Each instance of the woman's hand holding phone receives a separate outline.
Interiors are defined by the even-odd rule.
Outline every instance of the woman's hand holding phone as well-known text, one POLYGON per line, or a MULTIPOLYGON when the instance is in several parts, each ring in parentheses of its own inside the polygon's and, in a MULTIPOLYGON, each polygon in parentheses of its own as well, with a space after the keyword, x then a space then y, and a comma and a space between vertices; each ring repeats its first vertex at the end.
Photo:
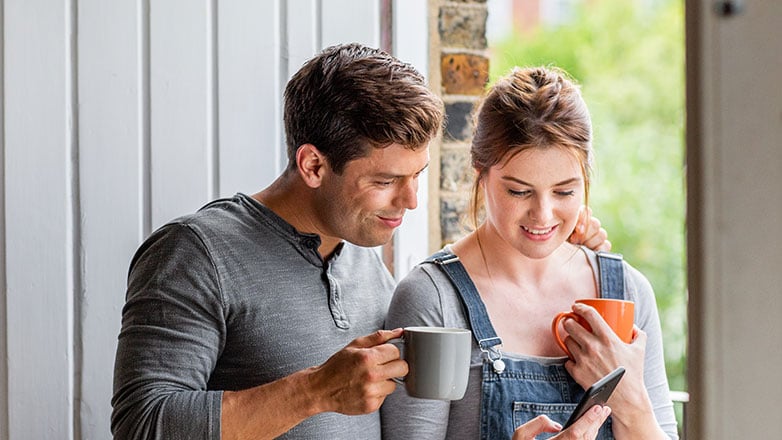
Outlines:
POLYGON ((531 420, 518 428, 514 433, 512 440, 533 440, 539 435, 543 433, 551 433, 558 432, 560 433, 550 438, 553 440, 593 440, 596 438, 600 428, 611 413, 610 407, 595 405, 568 428, 563 430, 562 426, 544 415, 539 416, 531 420))
POLYGON ((591 408, 596 405, 605 405, 614 390, 625 373, 624 367, 619 367, 596 382, 588 388, 564 427, 566 429, 573 424, 587 412, 591 408))
POLYGON ((563 431, 559 434, 551 438, 561 440, 593 440, 597 435, 600 428, 610 413, 610 408, 603 406, 625 373, 624 367, 619 367, 596 382, 588 388, 564 427, 554 422, 546 416, 540 416, 524 424, 514 432, 513 440, 534 440, 537 435, 545 432, 550 433, 563 431))

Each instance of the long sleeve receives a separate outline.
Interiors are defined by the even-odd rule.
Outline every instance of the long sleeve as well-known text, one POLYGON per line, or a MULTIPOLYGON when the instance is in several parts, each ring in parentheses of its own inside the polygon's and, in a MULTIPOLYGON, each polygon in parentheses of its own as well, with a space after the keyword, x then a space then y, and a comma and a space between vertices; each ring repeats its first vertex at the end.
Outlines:
POLYGON ((218 279, 208 254, 197 236, 186 225, 169 225, 152 235, 138 251, 131 265, 125 306, 122 313, 122 324, 115 361, 112 431, 116 439, 220 439, 221 391, 207 391, 207 384, 225 341, 225 323, 218 279))
POLYGON ((628 299, 636 301, 636 323, 647 335, 644 369, 644 381, 658 423, 665 433, 672 439, 678 439, 677 424, 670 395, 665 366, 661 326, 652 286, 642 274, 631 266, 625 264, 626 274, 628 299))

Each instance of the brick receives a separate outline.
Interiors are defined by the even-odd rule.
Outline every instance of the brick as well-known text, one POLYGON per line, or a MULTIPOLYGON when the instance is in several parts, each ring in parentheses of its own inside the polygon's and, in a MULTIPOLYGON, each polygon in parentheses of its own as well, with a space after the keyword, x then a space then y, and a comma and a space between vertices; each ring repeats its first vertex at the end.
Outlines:
POLYGON ((441 76, 443 92, 447 94, 478 95, 482 94, 489 78, 489 60, 486 56, 464 53, 455 53, 441 55, 441 76))
POLYGON ((469 230, 468 226, 469 222, 467 212, 468 201, 462 198, 452 198, 444 195, 441 199, 440 207, 441 217, 440 221, 441 225, 441 246, 450 243, 454 242, 466 234, 469 230))
POLYGON ((487 48, 486 29, 486 23, 488 15, 488 10, 486 5, 467 6, 465 5, 448 5, 440 8, 438 20, 441 42, 444 47, 454 47, 483 50, 487 48))
POLYGON ((448 103, 445 106, 446 116, 445 137, 449 139, 462 141, 467 140, 472 136, 472 113, 474 105, 473 101, 462 101, 458 102, 448 103))
POLYGON ((472 187, 473 177, 474 173, 472 168, 469 148, 466 146, 462 148, 445 148, 441 149, 440 164, 440 187, 443 191, 456 192, 465 192, 469 194, 472 187))

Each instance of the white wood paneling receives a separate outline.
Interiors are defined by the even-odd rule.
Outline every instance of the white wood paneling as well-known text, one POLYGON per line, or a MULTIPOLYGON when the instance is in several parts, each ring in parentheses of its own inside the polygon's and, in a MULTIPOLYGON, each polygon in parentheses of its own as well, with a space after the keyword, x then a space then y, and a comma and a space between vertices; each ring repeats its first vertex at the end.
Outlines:
MULTIPOLYGON (((285 28, 281 35, 285 38, 283 47, 286 52, 282 56, 280 73, 281 79, 279 100, 282 105, 285 84, 292 75, 301 68, 306 61, 323 48, 321 43, 322 39, 322 0, 287 0, 283 11, 285 28)), ((285 139, 282 108, 280 108, 280 134, 279 138, 281 150, 279 160, 280 170, 284 169, 288 163, 285 139)))
POLYGON ((109 439, 113 366, 129 261, 146 234, 173 218, 193 211, 215 197, 259 190, 271 182, 286 164, 281 107, 283 87, 291 74, 325 45, 350 41, 379 45, 379 2, 360 0, 190 0, 109 2, 98 0, 0 0, 1 45, 0 50, 0 183, 0 324, 4 335, 0 342, 0 399, 0 438, 109 439))
POLYGON ((4 331, 7 342, 9 439, 52 438, 71 439, 73 430, 73 321, 74 277, 78 277, 74 263, 73 184, 73 169, 72 54, 70 43, 71 10, 68 1, 29 1, 4 1, 5 159, 6 294, 7 314, 4 331))
POLYGON ((286 78, 291 76, 310 58, 322 48, 321 0, 287 0, 286 5, 286 17, 288 58, 286 78))
MULTIPOLYGON (((5 238, 6 232, 5 195, 4 184, 6 175, 5 170, 5 97, 4 87, 5 83, 4 52, 5 52, 3 36, 0 34, 0 180, 3 186, 0 190, 0 333, 7 334, 3 323, 7 323, 6 302, 6 267, 6 242, 5 238)), ((0 438, 9 438, 8 429, 8 377, 7 362, 0 362, 0 438)), ((8 359, 7 337, 0 337, 0 359, 8 359)), ((0 22, 5 30, 4 13, 4 1, 0 0, 0 22)))
POLYGON ((379 10, 380 6, 378 1, 354 0, 323 0, 322 16, 321 20, 322 38, 321 43, 324 48, 339 43, 356 42, 375 47, 380 47, 380 31, 379 10))
POLYGON ((112 370, 124 296, 126 274, 129 260, 144 235, 145 213, 145 147, 147 126, 145 68, 148 62, 144 34, 145 6, 141 1, 107 2, 100 0, 80 0, 78 11, 79 171, 79 187, 81 207, 81 252, 83 268, 82 290, 76 316, 81 342, 81 375, 76 385, 80 387, 79 409, 81 438, 98 439, 109 438, 111 408, 107 403, 112 393, 112 376, 105 373, 112 370))
POLYGON ((272 182, 279 172, 281 131, 280 92, 280 11, 280 1, 254 2, 232 0, 219 2, 218 17, 219 153, 219 187, 221 196, 229 196, 239 191, 252 194, 272 182))
POLYGON ((173 218, 196 210, 215 195, 214 113, 213 102, 213 48, 212 4, 210 0, 150 1, 150 76, 151 98, 151 170, 152 228, 155 229, 173 218))

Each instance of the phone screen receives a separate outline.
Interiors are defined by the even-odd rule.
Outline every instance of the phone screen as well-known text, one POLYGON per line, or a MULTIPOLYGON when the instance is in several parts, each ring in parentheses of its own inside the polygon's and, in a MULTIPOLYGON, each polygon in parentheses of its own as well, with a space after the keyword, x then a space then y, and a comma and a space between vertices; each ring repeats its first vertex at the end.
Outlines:
POLYGON ((586 412, 595 405, 604 405, 607 401, 618 383, 626 371, 622 366, 618 368, 599 380, 589 387, 566 423, 562 429, 566 429, 581 417, 586 412))

